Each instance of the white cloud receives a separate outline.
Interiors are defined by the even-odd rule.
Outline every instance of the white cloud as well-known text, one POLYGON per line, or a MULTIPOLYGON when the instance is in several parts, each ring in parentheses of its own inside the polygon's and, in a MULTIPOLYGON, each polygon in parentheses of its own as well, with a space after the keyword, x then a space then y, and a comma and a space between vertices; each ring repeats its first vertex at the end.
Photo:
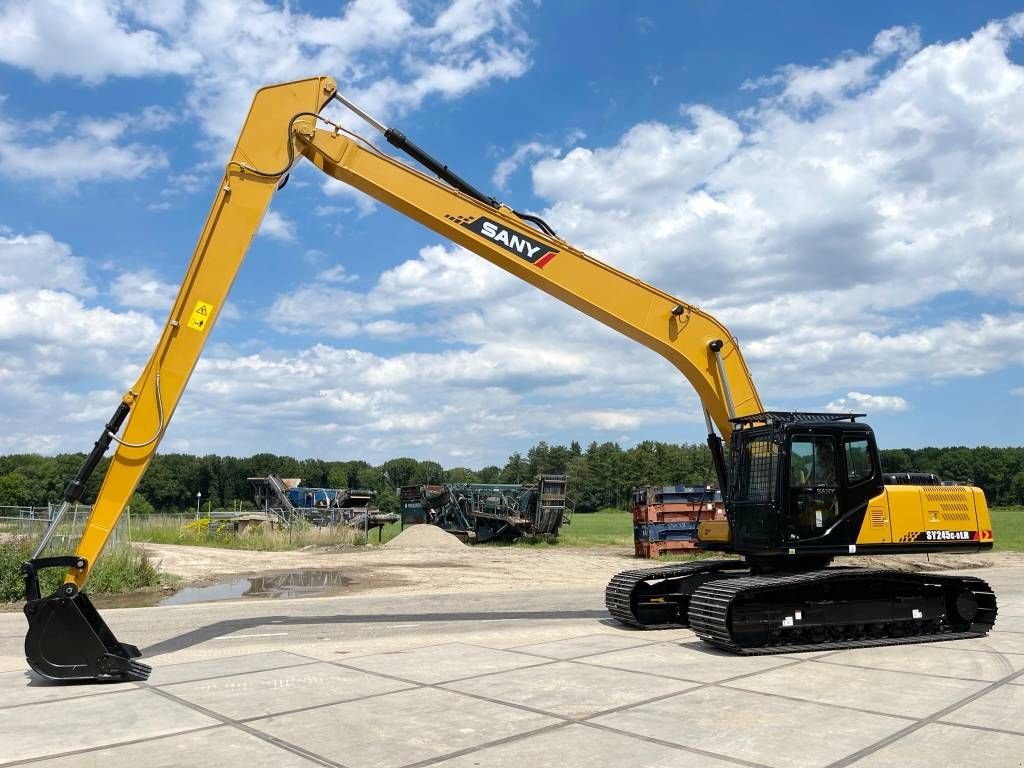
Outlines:
POLYGON ((133 130, 145 132, 155 132, 164 131, 182 121, 182 115, 178 112, 159 105, 152 105, 144 108, 133 122, 133 130))
MULTIPOLYGON (((242 442, 250 452, 265 450, 303 455, 362 456, 376 461, 397 455, 431 456, 445 463, 479 464, 500 459, 509 441, 533 442, 558 429, 596 439, 614 439, 625 428, 641 428, 664 419, 662 409, 577 408, 575 398, 531 395, 554 381, 587 377, 588 359, 566 359, 563 354, 516 343, 471 351, 455 350, 437 354, 409 353, 387 356, 325 345, 238 355, 225 348, 202 358, 165 443, 166 449, 223 452, 242 442), (295 428, 267 430, 264 414, 272 409, 279 423, 289 423, 295 428), (233 424, 228 430, 210 429, 210 424, 233 424), (191 439, 202 434, 201 444, 191 439)), ((676 409, 681 401, 661 395, 658 404, 676 409)))
POLYGON ((321 183, 321 190, 330 198, 340 198, 348 201, 351 205, 319 205, 315 211, 318 216, 329 216, 344 213, 357 212, 357 218, 362 218, 373 213, 377 210, 377 202, 370 196, 351 186, 333 178, 326 178, 321 183))
POLYGON ((545 197, 600 208, 609 208, 657 200, 664 193, 674 194, 689 191, 736 150, 742 138, 742 132, 734 121, 706 107, 694 106, 684 109, 694 126, 674 128, 658 123, 641 123, 630 129, 617 146, 593 150, 580 146, 559 159, 545 159, 534 165, 533 176, 536 192, 545 197))
MULTIPOLYGON (((942 313, 942 295, 951 290, 1024 302, 1019 257, 1024 241, 1012 222, 1024 219, 1007 185, 1024 166, 1024 140, 998 127, 1014 124, 1005 89, 1019 77, 993 32, 985 29, 973 39, 914 52, 913 34, 879 35, 869 56, 888 71, 837 69, 847 88, 802 73, 801 97, 769 98, 740 122, 701 107, 687 107, 685 125, 639 124, 610 147, 581 148, 534 164, 535 188, 553 201, 544 215, 571 240, 685 298, 705 304, 737 331, 764 398, 791 407, 813 407, 813 396, 832 396, 831 409, 893 414, 912 407, 903 394, 869 394, 863 390, 982 375, 1023 362, 1024 314, 1011 311, 953 317, 942 313), (960 88, 948 68, 954 60, 967 70, 988 72, 996 92, 960 88), (999 150, 975 139, 994 127, 1004 143, 999 150), (946 126, 953 117, 964 126, 951 136, 946 126), (948 94, 972 94, 969 108, 948 94)), ((386 426, 428 453, 447 450, 428 424, 411 414, 392 415, 406 396, 428 412, 461 413, 464 405, 475 409, 467 425, 493 419, 510 441, 540 434, 634 434, 664 420, 666 394, 671 392, 673 419, 700 423, 700 407, 676 371, 653 355, 461 250, 435 245, 384 273, 366 293, 340 290, 329 295, 337 314, 299 312, 315 298, 300 291, 277 298, 271 318, 291 304, 295 330, 358 338, 389 322, 399 339, 418 332, 466 349, 375 358, 364 375, 367 387, 391 392, 386 426), (515 415, 501 421, 498 403, 515 415)), ((458 432, 469 455, 484 455, 468 425, 458 432)))
POLYGON ((880 412, 900 412, 908 410, 909 404, 903 397, 890 395, 875 395, 858 392, 848 392, 846 397, 840 398, 826 405, 824 410, 828 412, 855 412, 864 411, 869 414, 880 412))
POLYGON ((1016 396, 1024 397, 1024 387, 1017 387, 1019 388, 1014 388, 1010 390, 1010 394, 1016 396))
POLYGON ((421 249, 418 258, 408 260, 382 273, 368 297, 369 304, 375 312, 387 312, 409 307, 462 304, 468 300, 476 303, 508 295, 510 289, 514 290, 520 287, 515 279, 506 275, 479 257, 457 246, 432 245, 421 249))
MULTIPOLYGON (((133 29, 137 21, 126 4, 91 0, 78 0, 69 3, 45 0, 29 3, 10 0, 0 7, 0 33, 5 43, 0 49, 0 62, 31 70, 44 80, 59 75, 78 77, 89 83, 97 83, 110 76, 132 76, 187 73, 200 63, 201 55, 187 46, 169 41, 166 36, 153 29, 133 29)), ((168 22, 170 18, 148 15, 141 20, 168 22)))
POLYGON ((508 178, 526 161, 532 158, 545 156, 550 157, 556 157, 560 151, 558 147, 534 141, 519 145, 513 153, 499 162, 492 175, 492 180, 496 187, 506 191, 508 178))
POLYGON ((28 235, 16 234, 0 226, 0 291, 10 292, 33 288, 47 287, 83 296, 91 296, 96 292, 87 275, 84 259, 73 255, 70 246, 54 239, 50 234, 41 232, 28 235))
MULTIPOLYGON (((150 319, 135 313, 119 314, 103 307, 86 307, 80 298, 61 292, 45 289, 0 294, 0 339, 7 341, 18 339, 29 339, 43 344, 52 342, 70 346, 79 345, 86 348, 93 346, 113 351, 126 344, 129 337, 138 338, 140 327, 150 330, 155 326, 150 319)), ((54 361, 50 359, 37 361, 45 367, 54 361)), ((131 342, 130 347, 138 342, 131 342)))
POLYGON ((110 292, 120 306, 164 312, 168 312, 178 291, 178 286, 160 279, 156 272, 150 269, 143 269, 135 272, 125 272, 119 275, 111 285, 110 292))
POLYGON ((151 318, 136 312, 120 312, 88 303, 97 293, 83 258, 73 255, 70 247, 44 232, 25 235, 0 227, 0 369, 0 451, 23 452, 81 449, 87 439, 81 428, 91 433, 114 408, 123 388, 131 384, 156 338, 158 326, 151 318))
POLYGON ((418 323, 401 322, 397 324, 385 316, 410 308, 416 308, 421 318, 427 317, 431 307, 444 308, 443 314, 449 318, 451 306, 475 306, 481 302, 507 296, 522 289, 521 284, 477 256, 459 247, 434 245, 421 249, 418 258, 407 260, 381 274, 373 287, 365 294, 333 286, 350 282, 354 279, 339 265, 321 273, 317 283, 302 286, 276 297, 267 319, 270 325, 295 333, 312 331, 324 335, 343 338, 374 332, 378 336, 407 335, 418 323), (324 311, 310 311, 311 306, 324 311))
POLYGON ((318 273, 316 279, 321 282, 342 284, 354 282, 358 280, 359 276, 354 274, 349 274, 343 264, 338 264, 318 273))
POLYGON ((515 30, 513 15, 518 4, 516 0, 455 0, 437 16, 430 32, 431 37, 439 38, 437 45, 450 50, 456 46, 468 44, 496 31, 515 30))
POLYGON ((0 116, 0 173, 16 179, 43 179, 61 187, 72 187, 81 182, 108 180, 132 180, 169 165, 165 153, 158 147, 137 142, 120 142, 124 135, 136 129, 131 115, 120 115, 110 118, 83 117, 71 122, 64 113, 56 113, 43 120, 20 122, 0 116))
MULTIPOLYGON (((212 155, 219 158, 230 151, 255 90, 264 85, 324 73, 336 76, 343 91, 377 117, 386 120, 418 106, 429 96, 455 98, 492 81, 519 77, 529 66, 529 40, 517 23, 519 0, 457 0, 441 7, 388 0, 352 0, 337 14, 318 15, 297 9, 292 4, 251 0, 205 0, 159 3, 148 0, 80 0, 69 5, 43 1, 26 5, 12 0, 0 6, 0 61, 32 71, 41 78, 63 75, 96 84, 108 77, 175 75, 186 78, 186 107, 214 143, 205 142, 212 155)), ((149 113, 149 124, 158 125, 161 117, 149 113)))
POLYGON ((206 132, 228 147, 233 141, 252 94, 258 86, 323 72, 336 76, 343 91, 377 118, 387 120, 417 106, 429 95, 457 96, 493 80, 519 76, 528 65, 524 41, 516 29, 509 3, 458 4, 432 17, 421 8, 414 12, 392 0, 355 0, 338 16, 317 16, 258 1, 247 4, 220 1, 200 4, 182 35, 201 52, 202 62, 192 79, 187 101, 206 132), (452 21, 461 14, 476 10, 483 25, 453 26, 452 21))
POLYGON ((921 47, 916 31, 897 28, 880 33, 866 54, 850 53, 816 67, 784 67, 761 83, 776 89, 737 121, 704 107, 687 107, 691 125, 642 123, 630 129, 613 146, 575 149, 563 157, 540 160, 533 168, 535 190, 552 201, 544 216, 570 241, 682 298, 703 305, 725 321, 740 338, 763 395, 770 400, 910 382, 982 375, 1019 361, 1020 314, 1009 312, 948 317, 942 297, 953 290, 975 297, 980 308, 996 300, 1024 305, 1024 199, 1016 192, 1024 172, 1024 137, 1015 126, 1024 123, 1024 69, 1007 56, 1007 47, 1024 33, 1024 15, 986 26, 967 39, 921 47))
MULTIPOLYGON (((1007 46, 1024 34, 1024 16, 989 25, 969 38, 922 47, 911 30, 881 32, 867 48, 812 67, 786 67, 767 75, 750 111, 730 116, 701 105, 685 105, 680 120, 638 123, 609 145, 580 146, 562 155, 523 151, 537 192, 547 200, 546 218, 567 238, 603 259, 715 312, 738 334, 765 401, 801 408, 831 400, 828 407, 888 413, 911 409, 903 387, 985 374, 1024 362, 1024 234, 1024 199, 1017 193, 1024 170, 1024 70, 1007 56, 1007 46), (955 314, 944 301, 950 291, 958 294, 955 314)), ((356 290, 344 268, 315 253, 307 256, 320 280, 276 297, 266 319, 275 329, 328 337, 403 342, 414 336, 431 340, 435 350, 384 354, 299 340, 286 350, 256 335, 236 349, 216 344, 200 366, 164 447, 237 453, 239 449, 378 459, 409 452, 473 464, 497 459, 508 444, 568 433, 586 439, 643 434, 666 420, 701 422, 696 397, 661 359, 460 249, 434 243, 356 290), (266 426, 269 408, 296 426, 286 434, 266 426)), ((241 26, 238 50, 217 53, 197 67, 186 89, 193 110, 210 105, 208 135, 230 139, 255 83, 308 73, 308 54, 340 76, 351 94, 386 119, 415 105, 425 92, 443 95, 517 69, 529 47, 517 37, 513 14, 465 28, 419 7, 383 4, 378 28, 363 3, 349 5, 332 26, 292 9, 256 5, 267 13, 242 20, 235 4, 197 6, 193 15, 148 8, 168 41, 193 40, 197 50, 213 50, 231 25, 241 26), (389 79, 379 59, 401 48, 409 54, 389 79), (450 83, 427 65, 434 55, 457 70, 450 83), (271 58, 264 43, 274 30, 283 43, 271 58), (236 65, 250 54, 255 66, 243 72, 236 65), (511 41, 491 49, 500 33, 511 41)), ((71 337, 28 334, 66 311, 87 341, 83 360, 104 362, 121 377, 142 351, 110 351, 130 323, 153 324, 144 314, 103 311, 66 292, 50 295, 30 280, 10 293, 24 295, 35 309, 20 321, 8 301, 1 316, 17 352, 1 364, 0 381, 16 379, 41 359, 34 376, 70 371, 71 337), (96 330, 106 324, 118 331, 105 337, 96 330)), ((124 144, 129 133, 102 119, 82 127, 82 138, 124 144)), ((360 203, 340 197, 316 212, 332 216, 360 203)), ((29 431, 10 423, 9 435, 29 431)), ((458 5, 453 20, 473 6, 458 5)), ((0 398, 5 413, 19 410, 0 398)))
POLYGON ((279 212, 270 210, 265 215, 257 233, 260 236, 265 236, 283 243, 293 243, 297 237, 297 227, 295 222, 279 212))

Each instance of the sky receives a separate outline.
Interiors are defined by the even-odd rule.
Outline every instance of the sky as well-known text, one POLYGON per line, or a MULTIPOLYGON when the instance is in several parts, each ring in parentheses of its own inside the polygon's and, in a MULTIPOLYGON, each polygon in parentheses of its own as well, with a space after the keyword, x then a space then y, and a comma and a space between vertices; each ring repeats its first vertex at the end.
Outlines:
MULTIPOLYGON (((0 453, 85 451, 144 365, 164 323, 252 95, 260 85, 324 74, 334 76, 347 97, 510 206, 540 214, 571 244, 719 317, 737 338, 767 408, 866 412, 882 447, 1020 445, 1024 439, 1024 7, 1003 3, 590 3, 572 0, 356 0, 344 2, 96 0, 0 2, 0 453)), ((401 455, 477 468, 546 442, 704 441, 701 405, 687 381, 663 359, 306 164, 274 198, 160 450, 381 461, 401 455)))

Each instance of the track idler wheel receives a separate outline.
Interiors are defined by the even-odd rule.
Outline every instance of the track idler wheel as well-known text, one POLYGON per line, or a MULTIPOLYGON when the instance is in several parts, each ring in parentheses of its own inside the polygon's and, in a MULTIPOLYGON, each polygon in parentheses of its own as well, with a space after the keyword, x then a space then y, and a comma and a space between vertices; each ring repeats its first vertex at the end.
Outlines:
POLYGON ((965 626, 969 627, 977 617, 979 608, 978 601, 973 592, 967 589, 962 589, 951 599, 947 600, 948 622, 955 627, 965 626))
POLYGON ((75 560, 71 558, 46 558, 50 562, 30 561, 24 564, 27 603, 23 609, 30 625, 25 638, 25 653, 28 664, 38 675, 60 682, 94 682, 145 681, 152 670, 148 665, 135 661, 141 654, 135 646, 119 642, 103 620, 85 593, 79 592, 74 583, 63 584, 52 594, 46 597, 38 597, 37 568, 74 564, 51 562, 61 560, 75 560))

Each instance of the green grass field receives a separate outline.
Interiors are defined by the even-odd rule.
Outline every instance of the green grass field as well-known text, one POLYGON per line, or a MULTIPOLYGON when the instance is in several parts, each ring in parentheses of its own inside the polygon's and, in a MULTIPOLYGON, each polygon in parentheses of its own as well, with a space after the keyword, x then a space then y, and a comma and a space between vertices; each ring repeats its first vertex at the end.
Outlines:
POLYGON ((563 546, 578 547, 609 546, 633 546, 633 523, 631 514, 614 508, 605 508, 595 513, 574 515, 570 525, 562 527, 558 542, 563 546))
MULTIPOLYGON (((632 521, 628 513, 612 509, 607 509, 594 514, 579 514, 574 517, 571 525, 562 529, 559 545, 581 547, 612 545, 631 545, 633 540, 632 521)), ((1024 507, 1020 506, 993 508, 990 512, 993 526, 996 550, 1024 552, 1024 507)))
POLYGON ((1024 507, 1020 506, 994 508, 990 511, 994 535, 995 544, 994 549, 998 551, 1024 551, 1024 507))
POLYGON ((214 521, 204 518, 183 524, 177 521, 155 516, 149 517, 141 516, 132 518, 131 541, 164 544, 177 544, 263 551, 280 551, 298 549, 308 546, 341 547, 364 543, 362 536, 348 528, 317 528, 310 526, 297 527, 292 530, 271 530, 256 528, 244 533, 236 534, 229 523, 214 521))
MULTIPOLYGON (((333 531, 310 529, 290 534, 284 531, 241 536, 227 535, 212 535, 207 531, 194 530, 194 525, 182 526, 158 523, 148 526, 133 519, 132 540, 162 543, 195 544, 246 549, 295 549, 310 545, 329 546, 343 546, 362 543, 362 536, 344 529, 333 531)), ((633 543, 633 526, 631 514, 610 507, 595 513, 574 515, 570 525, 564 526, 558 539, 519 540, 513 546, 536 547, 551 546, 581 548, 611 546, 631 547, 633 543)), ((992 508, 991 513, 996 542, 995 549, 1002 551, 1024 551, 1024 507, 992 508)), ((375 532, 370 533, 370 544, 386 543, 401 532, 400 525, 396 523, 384 527, 380 540, 375 532)), ((495 543, 494 546, 507 546, 507 543, 495 543)))

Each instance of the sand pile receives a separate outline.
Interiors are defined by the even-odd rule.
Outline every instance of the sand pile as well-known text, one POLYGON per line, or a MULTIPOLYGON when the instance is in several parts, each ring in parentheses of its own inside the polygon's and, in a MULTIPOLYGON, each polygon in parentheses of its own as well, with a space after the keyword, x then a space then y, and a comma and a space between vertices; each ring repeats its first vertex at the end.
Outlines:
POLYGON ((435 549, 460 549, 467 546, 456 537, 436 526, 428 524, 418 524, 408 527, 383 547, 387 549, 403 549, 412 548, 435 549))

